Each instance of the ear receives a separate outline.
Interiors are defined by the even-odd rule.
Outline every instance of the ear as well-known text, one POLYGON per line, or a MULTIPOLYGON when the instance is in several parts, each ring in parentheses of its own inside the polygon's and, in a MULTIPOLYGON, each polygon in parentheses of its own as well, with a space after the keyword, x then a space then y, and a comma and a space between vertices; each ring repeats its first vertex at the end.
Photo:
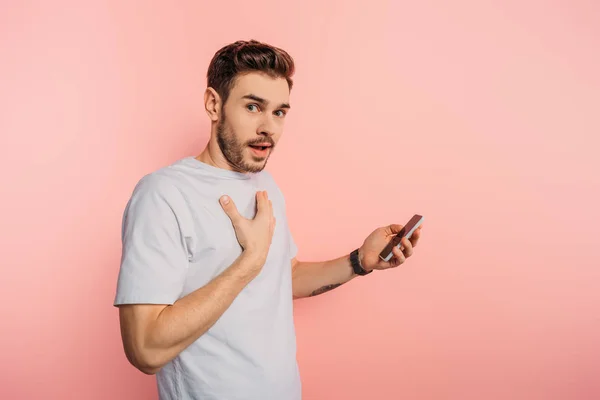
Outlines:
POLYGON ((216 122, 218 121, 221 113, 221 109, 222 105, 220 96, 212 87, 208 87, 205 92, 204 99, 205 109, 211 121, 216 122))

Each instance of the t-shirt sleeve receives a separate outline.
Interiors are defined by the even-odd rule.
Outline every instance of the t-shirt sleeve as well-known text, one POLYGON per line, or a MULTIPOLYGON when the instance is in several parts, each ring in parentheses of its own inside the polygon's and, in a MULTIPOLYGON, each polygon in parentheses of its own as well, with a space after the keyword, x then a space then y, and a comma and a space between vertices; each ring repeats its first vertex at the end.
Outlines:
POLYGON ((138 183, 124 211, 122 223, 122 254, 114 305, 131 304, 172 304, 179 298, 182 291, 188 267, 188 259, 184 236, 181 231, 174 205, 179 202, 180 192, 170 182, 163 182, 159 178, 148 175, 138 183))

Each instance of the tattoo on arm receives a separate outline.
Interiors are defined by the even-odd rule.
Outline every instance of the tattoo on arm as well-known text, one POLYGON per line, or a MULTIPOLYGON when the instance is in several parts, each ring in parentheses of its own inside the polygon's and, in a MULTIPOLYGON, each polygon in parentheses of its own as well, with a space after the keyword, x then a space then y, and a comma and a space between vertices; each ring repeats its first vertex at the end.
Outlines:
POLYGON ((314 296, 327 292, 340 286, 341 286, 341 283, 336 283, 338 284, 332 284, 324 286, 318 289, 313 291, 310 296, 314 296))

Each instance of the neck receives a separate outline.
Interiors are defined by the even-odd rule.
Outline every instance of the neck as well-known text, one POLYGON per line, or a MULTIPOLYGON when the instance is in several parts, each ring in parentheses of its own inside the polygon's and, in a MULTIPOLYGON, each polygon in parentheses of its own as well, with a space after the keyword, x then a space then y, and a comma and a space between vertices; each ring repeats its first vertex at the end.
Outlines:
POLYGON ((194 158, 204 163, 215 167, 224 169, 229 170, 234 170, 229 164, 220 150, 218 145, 211 139, 201 153, 194 158))

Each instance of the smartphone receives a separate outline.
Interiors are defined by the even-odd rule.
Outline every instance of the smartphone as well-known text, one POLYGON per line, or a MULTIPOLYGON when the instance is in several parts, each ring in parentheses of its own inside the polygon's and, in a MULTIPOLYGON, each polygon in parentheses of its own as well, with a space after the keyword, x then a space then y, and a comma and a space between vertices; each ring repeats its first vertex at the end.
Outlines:
POLYGON ((389 261, 393 256, 392 250, 394 246, 401 248, 401 241, 403 237, 407 237, 409 239, 415 230, 422 224, 424 217, 420 215, 415 214, 409 221, 392 239, 388 244, 381 252, 379 256, 383 261, 389 261))

